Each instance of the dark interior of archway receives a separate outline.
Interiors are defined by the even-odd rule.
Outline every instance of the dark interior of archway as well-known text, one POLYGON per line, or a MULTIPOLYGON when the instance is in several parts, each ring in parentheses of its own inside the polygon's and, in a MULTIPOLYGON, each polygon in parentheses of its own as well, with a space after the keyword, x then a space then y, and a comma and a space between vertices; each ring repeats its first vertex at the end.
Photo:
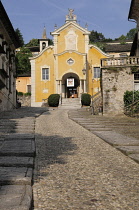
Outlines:
POLYGON ((69 98, 77 98, 78 96, 77 87, 78 89, 79 84, 79 80, 74 77, 68 77, 70 78, 74 78, 74 87, 67 87, 67 83, 66 82, 68 81, 65 81, 65 85, 68 99, 69 98))

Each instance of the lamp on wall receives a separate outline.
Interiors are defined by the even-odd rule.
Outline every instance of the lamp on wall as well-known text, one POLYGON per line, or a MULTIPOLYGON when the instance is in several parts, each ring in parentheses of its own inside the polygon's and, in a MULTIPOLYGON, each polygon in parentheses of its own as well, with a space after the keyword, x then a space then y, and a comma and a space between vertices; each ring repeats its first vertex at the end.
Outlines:
POLYGON ((86 90, 88 93, 89 89, 89 70, 91 70, 92 66, 92 59, 90 64, 86 59, 86 63, 85 63, 83 68, 82 71, 83 75, 86 75, 86 90))
POLYGON ((84 68, 82 70, 84 76, 86 73, 86 69, 84 68))

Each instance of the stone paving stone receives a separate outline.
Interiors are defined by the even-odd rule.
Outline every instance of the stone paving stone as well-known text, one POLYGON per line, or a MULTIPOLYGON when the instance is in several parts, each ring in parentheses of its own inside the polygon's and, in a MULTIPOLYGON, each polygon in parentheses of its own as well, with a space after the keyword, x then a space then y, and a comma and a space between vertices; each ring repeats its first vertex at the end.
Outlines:
POLYGON ((112 129, 108 127, 97 127, 93 128, 86 128, 93 133, 95 132, 93 131, 112 131, 112 129))
POLYGON ((139 145, 139 140, 136 139, 132 137, 133 138, 129 137, 128 137, 113 131, 94 131, 93 133, 104 140, 108 143, 114 146, 123 145, 124 147, 124 145, 128 146, 127 145, 131 146, 135 145, 139 145))
POLYGON ((26 210, 30 209, 31 205, 32 195, 32 189, 30 185, 9 185, 5 186, 0 186, 0 209, 3 210, 26 210))
POLYGON ((100 123, 90 122, 77 122, 81 125, 91 125, 89 126, 94 125, 100 125, 100 123))
POLYGON ((0 185, 16 185, 20 184, 27 185, 31 185, 32 175, 32 168, 22 167, 0 167, 0 185))
POLYGON ((116 148, 122 152, 127 155, 132 154, 139 154, 139 146, 117 146, 116 148))
POLYGON ((23 134, 14 133, 10 134, 7 134, 2 137, 6 139, 4 140, 12 140, 10 139, 15 140, 17 139, 22 140, 29 140, 27 139, 32 140, 36 139, 35 138, 35 135, 33 134, 23 134))
POLYGON ((134 160, 138 163, 139 163, 139 154, 129 154, 131 155, 127 155, 134 160))
POLYGON ((35 156, 35 142, 31 140, 7 140, 9 141, 4 141, 4 142, 1 147, 0 150, 0 156, 27 156, 31 157, 35 156))
POLYGON ((95 125, 85 124, 87 125, 83 125, 83 127, 88 128, 105 128, 105 126, 103 125, 98 124, 100 125, 96 124, 98 125, 93 124, 95 125))
POLYGON ((34 203, 35 210, 43 210, 47 209, 58 210, 82 210, 80 209, 89 210, 102 210, 109 209, 107 210, 138 209, 139 203, 139 175, 138 177, 139 169, 139 165, 116 149, 111 146, 101 139, 94 135, 82 126, 81 126, 69 119, 66 111, 60 110, 53 112, 47 118, 42 115, 36 120, 36 131, 38 135, 36 137, 37 152, 35 172, 35 178, 33 188, 35 205, 34 203))
POLYGON ((10 157, 6 156, 2 156, 2 158, 0 155, 0 166, 11 167, 28 167, 33 168, 34 166, 34 164, 33 157, 20 157, 14 156, 10 157))
POLYGON ((21 134, 26 133, 34 133, 34 129, 26 129, 22 128, 24 129, 16 129, 13 131, 12 129, 11 133, 23 133, 21 134))

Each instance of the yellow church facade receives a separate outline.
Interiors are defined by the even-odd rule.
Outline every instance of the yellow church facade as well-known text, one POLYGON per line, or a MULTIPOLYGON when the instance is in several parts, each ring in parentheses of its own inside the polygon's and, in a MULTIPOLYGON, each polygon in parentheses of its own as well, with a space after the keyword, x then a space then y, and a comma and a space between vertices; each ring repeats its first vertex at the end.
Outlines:
POLYGON ((53 45, 48 47, 48 41, 46 37, 46 32, 44 31, 42 39, 40 39, 40 52, 37 56, 30 58, 31 66, 31 94, 32 92, 31 101, 31 106, 41 106, 44 99, 48 98, 50 94, 56 93, 60 94, 62 98, 80 98, 82 93, 88 93, 93 95, 100 91, 100 59, 108 57, 105 53, 95 46, 89 44, 89 36, 90 32, 85 28, 81 27, 77 22, 77 17, 73 14, 73 10, 69 8, 69 13, 66 17, 66 20, 64 25, 50 34, 53 36, 53 45))

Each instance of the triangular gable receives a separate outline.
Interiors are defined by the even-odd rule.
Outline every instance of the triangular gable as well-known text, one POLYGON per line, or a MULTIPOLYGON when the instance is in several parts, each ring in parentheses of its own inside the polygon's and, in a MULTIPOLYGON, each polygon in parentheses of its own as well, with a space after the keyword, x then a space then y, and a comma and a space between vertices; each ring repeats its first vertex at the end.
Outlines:
POLYGON ((60 34, 60 32, 69 26, 73 26, 77 28, 78 29, 84 33, 82 34, 86 34, 89 35, 90 33, 90 32, 76 23, 74 22, 69 22, 65 24, 58 29, 53 32, 51 32, 51 34, 52 36, 60 34))

